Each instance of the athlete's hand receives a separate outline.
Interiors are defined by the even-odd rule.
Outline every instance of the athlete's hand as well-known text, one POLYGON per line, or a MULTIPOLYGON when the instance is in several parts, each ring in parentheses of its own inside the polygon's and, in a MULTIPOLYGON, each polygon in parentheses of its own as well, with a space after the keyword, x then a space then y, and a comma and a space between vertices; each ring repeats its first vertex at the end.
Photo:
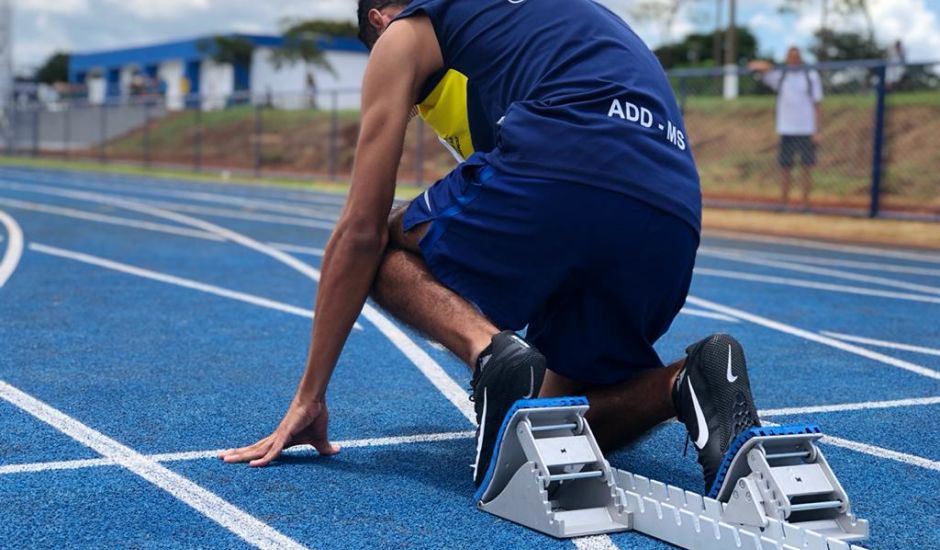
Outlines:
POLYGON ((812 141, 814 145, 818 146, 822 144, 822 140, 821 133, 817 132, 812 137, 812 141))
POLYGON ((748 63, 748 69, 753 72, 764 73, 771 71, 773 69, 773 65, 771 62, 764 60, 755 60, 748 63))
POLYGON ((323 456, 331 456, 339 453, 340 448, 330 443, 328 436, 328 423, 329 415, 325 401, 303 402, 295 399, 277 429, 270 435, 249 446, 220 452, 219 457, 227 463, 249 462, 250 467, 262 467, 267 465, 278 457, 284 449, 297 445, 310 444, 323 456))

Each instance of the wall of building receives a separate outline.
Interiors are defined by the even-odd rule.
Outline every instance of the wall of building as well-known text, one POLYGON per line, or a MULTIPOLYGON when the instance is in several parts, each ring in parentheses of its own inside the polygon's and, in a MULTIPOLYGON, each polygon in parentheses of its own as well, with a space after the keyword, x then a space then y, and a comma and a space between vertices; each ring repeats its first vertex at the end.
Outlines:
POLYGON ((211 60, 204 60, 201 65, 200 76, 200 88, 199 92, 203 99, 202 104, 204 110, 216 110, 225 108, 230 97, 234 92, 235 77, 234 68, 231 64, 218 64, 211 60))
POLYGON ((333 71, 318 66, 300 62, 284 64, 278 68, 271 58, 272 50, 268 48, 259 48, 254 51, 251 76, 251 91, 255 102, 270 102, 280 108, 296 109, 315 105, 321 108, 331 108, 335 93, 339 109, 359 109, 361 100, 360 90, 368 58, 365 54, 356 52, 326 51, 325 57, 332 67, 333 71), (308 75, 313 77, 314 89, 310 89, 308 75))
POLYGON ((182 60, 175 60, 171 61, 166 61, 160 64, 157 73, 157 78, 164 83, 166 104, 167 108, 171 110, 180 110, 184 108, 185 104, 183 94, 183 86, 184 66, 182 60))

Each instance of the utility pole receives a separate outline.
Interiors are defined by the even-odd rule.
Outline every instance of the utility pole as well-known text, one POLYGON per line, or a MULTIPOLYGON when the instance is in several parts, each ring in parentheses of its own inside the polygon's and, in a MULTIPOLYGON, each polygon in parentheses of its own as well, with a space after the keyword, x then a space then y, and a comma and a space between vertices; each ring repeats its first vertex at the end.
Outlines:
POLYGON ((724 95, 725 99, 732 100, 737 98, 739 94, 739 80, 737 62, 737 35, 736 28, 737 12, 736 8, 737 0, 729 0, 730 4, 730 10, 728 30, 726 34, 724 95))
POLYGON ((716 0, 715 11, 715 20, 713 42, 713 58, 715 66, 719 67, 723 65, 722 50, 722 44, 723 12, 724 0, 716 0))
POLYGON ((13 137, 12 116, 14 105, 14 85, 13 62, 13 39, 12 35, 13 29, 12 19, 13 13, 10 0, 0 0, 0 148, 7 150, 12 150, 13 145, 12 141, 13 137))

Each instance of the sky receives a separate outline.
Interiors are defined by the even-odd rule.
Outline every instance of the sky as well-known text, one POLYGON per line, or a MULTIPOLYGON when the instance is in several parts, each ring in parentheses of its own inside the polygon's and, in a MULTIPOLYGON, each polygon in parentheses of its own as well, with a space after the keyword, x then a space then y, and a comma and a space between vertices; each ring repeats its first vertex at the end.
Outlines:
MULTIPOLYGON (((83 52, 114 49, 175 39, 230 32, 275 33, 286 18, 354 19, 356 0, 12 0, 14 7, 14 63, 20 73, 30 71, 55 51, 83 52)), ((869 0, 876 25, 876 38, 885 45, 903 37, 911 61, 940 61, 940 0, 869 0)), ((782 15, 777 11, 782 0, 739 0, 739 23, 750 26, 758 36, 762 51, 779 58, 790 44, 804 46, 810 42, 814 30, 819 26, 820 10, 814 6, 799 15, 782 15)), ((661 23, 637 21, 630 13, 637 0, 600 0, 625 18, 651 46, 677 39, 690 32, 713 30, 715 23, 715 0, 696 0, 680 13, 671 29, 665 29, 661 23)), ((861 21, 840 21, 841 28, 861 28, 861 21)))

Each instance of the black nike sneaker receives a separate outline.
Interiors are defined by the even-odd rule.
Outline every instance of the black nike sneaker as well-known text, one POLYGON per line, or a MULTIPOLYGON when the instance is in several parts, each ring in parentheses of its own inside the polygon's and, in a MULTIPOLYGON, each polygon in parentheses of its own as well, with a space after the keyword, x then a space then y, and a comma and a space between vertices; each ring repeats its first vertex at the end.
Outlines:
POLYGON ((474 466, 474 482, 478 486, 482 483, 490 463, 500 428, 505 416, 517 400, 537 397, 543 381, 546 361, 544 356, 512 331, 505 331, 493 337, 491 345, 480 354, 472 381, 472 392, 471 399, 474 403, 478 425, 477 434, 477 451, 474 466))
POLYGON ((687 348, 687 360, 677 378, 673 391, 673 400, 679 419, 687 428, 690 440, 694 442, 698 452, 698 460, 704 472, 706 496, 717 494, 718 473, 733 441, 741 434, 751 428, 760 426, 757 409, 752 396, 743 349, 738 341, 726 334, 717 334, 709 337, 687 348))

